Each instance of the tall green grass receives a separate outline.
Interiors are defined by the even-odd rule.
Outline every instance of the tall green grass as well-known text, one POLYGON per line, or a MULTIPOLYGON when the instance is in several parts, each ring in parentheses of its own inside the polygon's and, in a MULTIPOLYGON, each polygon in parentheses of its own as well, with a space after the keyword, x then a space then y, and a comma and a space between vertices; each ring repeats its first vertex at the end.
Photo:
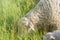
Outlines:
POLYGON ((18 28, 17 24, 18 20, 26 14, 30 9, 34 8, 34 7, 38 2, 40 0, 0 0, 0 40, 41 40, 42 38, 42 32, 39 34, 38 32, 34 32, 32 35, 34 36, 32 36, 29 34, 28 33, 22 36, 23 37, 18 37, 18 28))

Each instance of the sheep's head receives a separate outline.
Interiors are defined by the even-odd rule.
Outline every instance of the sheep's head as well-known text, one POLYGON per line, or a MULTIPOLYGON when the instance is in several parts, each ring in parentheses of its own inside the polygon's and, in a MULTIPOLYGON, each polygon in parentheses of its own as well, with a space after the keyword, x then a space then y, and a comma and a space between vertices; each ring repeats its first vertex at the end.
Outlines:
MULTIPOLYGON (((18 28, 22 30, 22 29, 27 29, 28 32, 30 32, 32 30, 32 31, 35 31, 33 23, 29 19, 24 17, 24 18, 22 18, 22 20, 19 21, 18 24, 20 28, 18 28), (23 28, 21 29, 21 28, 23 28)), ((25 31, 25 30, 24 31, 25 31)))

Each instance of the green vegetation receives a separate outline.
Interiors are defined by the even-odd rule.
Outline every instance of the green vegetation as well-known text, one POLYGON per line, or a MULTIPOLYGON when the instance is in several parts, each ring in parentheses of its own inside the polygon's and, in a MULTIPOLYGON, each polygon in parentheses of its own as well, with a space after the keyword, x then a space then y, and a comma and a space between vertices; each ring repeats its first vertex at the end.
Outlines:
POLYGON ((20 36, 19 38, 17 32, 18 34, 18 29, 17 31, 18 28, 17 23, 19 19, 23 16, 31 9, 36 5, 39 0, 0 0, 0 40, 41 40, 42 38, 42 32, 39 34, 38 32, 34 32, 32 35, 34 36, 29 35, 31 34, 26 33, 26 35, 23 35, 20 39, 20 36))

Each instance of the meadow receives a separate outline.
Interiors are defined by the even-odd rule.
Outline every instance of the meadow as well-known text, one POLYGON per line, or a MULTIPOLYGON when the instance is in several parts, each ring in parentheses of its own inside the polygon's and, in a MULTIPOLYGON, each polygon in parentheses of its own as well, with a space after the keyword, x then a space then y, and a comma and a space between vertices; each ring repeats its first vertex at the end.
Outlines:
POLYGON ((35 6, 38 2, 40 0, 0 0, 0 40, 42 40, 42 36, 43 36, 41 31, 40 34, 38 32, 34 32, 32 35, 34 36, 29 35, 31 34, 26 33, 26 35, 21 36, 23 37, 18 37, 18 20, 25 15, 27 15, 25 14, 31 10, 31 9, 35 7, 35 6))

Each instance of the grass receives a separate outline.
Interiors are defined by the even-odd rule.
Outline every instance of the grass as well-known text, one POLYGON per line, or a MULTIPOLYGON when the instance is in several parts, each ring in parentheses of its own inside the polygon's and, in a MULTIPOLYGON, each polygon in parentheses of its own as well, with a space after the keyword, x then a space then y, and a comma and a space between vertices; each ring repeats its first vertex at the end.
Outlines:
POLYGON ((0 0, 0 40, 42 40, 42 32, 39 34, 38 32, 34 32, 32 35, 34 36, 29 35, 31 34, 25 33, 27 34, 20 36, 22 37, 18 37, 18 33, 16 32, 18 32, 17 28, 18 30, 17 22, 20 18, 24 16, 27 12, 35 6, 39 0, 0 0))

